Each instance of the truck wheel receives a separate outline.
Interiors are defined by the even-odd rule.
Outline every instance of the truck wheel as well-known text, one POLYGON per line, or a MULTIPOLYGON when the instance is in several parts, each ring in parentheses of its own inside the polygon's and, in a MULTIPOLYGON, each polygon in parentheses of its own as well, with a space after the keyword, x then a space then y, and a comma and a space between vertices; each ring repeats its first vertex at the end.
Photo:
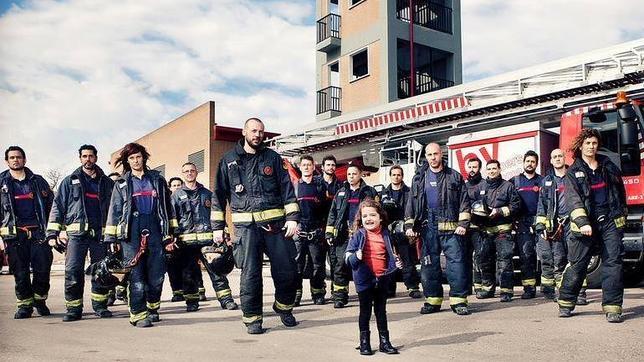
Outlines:
POLYGON ((602 262, 599 255, 594 255, 591 259, 587 268, 587 284, 589 289, 601 289, 601 266, 602 262))

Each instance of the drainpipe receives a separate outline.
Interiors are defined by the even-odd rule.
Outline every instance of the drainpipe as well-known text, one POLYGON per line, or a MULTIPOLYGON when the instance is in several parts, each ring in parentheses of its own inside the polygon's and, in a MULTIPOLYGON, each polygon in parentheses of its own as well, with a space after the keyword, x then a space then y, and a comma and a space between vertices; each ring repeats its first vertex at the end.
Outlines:
POLYGON ((409 26, 409 31, 410 53, 410 96, 415 96, 415 72, 414 49, 414 0, 409 0, 409 19, 410 17, 409 26))

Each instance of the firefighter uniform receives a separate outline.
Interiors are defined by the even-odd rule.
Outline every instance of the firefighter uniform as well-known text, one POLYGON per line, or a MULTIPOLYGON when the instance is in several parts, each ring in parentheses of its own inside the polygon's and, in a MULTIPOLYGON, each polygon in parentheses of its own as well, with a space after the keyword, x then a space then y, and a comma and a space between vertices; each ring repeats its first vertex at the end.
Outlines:
MULTIPOLYGON (((57 239, 61 231, 66 231, 68 238, 65 259, 65 304, 67 311, 64 321, 80 319, 83 307, 83 295, 85 278, 84 273, 84 264, 89 251, 90 263, 94 263, 106 257, 106 245, 100 241, 107 217, 108 210, 114 183, 99 167, 95 165, 95 177, 90 177, 80 167, 61 182, 51 211, 47 228, 47 239, 57 239)), ((91 294, 92 308, 99 317, 110 317, 111 313, 107 309, 107 302, 109 289, 100 285, 96 280, 92 280, 91 294)))
POLYGON ((320 305, 325 303, 326 286, 325 277, 325 264, 327 249, 326 243, 324 239, 325 213, 324 203, 326 198, 326 184, 321 178, 314 178, 311 183, 306 183, 303 179, 299 180, 295 190, 300 210, 300 218, 298 232, 294 237, 297 253, 298 272, 300 277, 298 281, 298 288, 296 294, 296 306, 302 297, 302 280, 307 258, 309 254, 312 267, 312 274, 310 278, 310 286, 313 303, 320 305))
POLYGON ((142 320, 157 321, 165 270, 164 246, 172 241, 171 233, 177 226, 177 221, 171 204, 170 193, 166 182, 159 172, 154 170, 146 170, 141 179, 127 172, 114 185, 104 234, 106 243, 119 243, 122 250, 123 263, 134 267, 130 271, 128 287, 128 302, 131 324, 135 325, 142 320))
POLYGON ((483 196, 488 207, 492 210, 496 209, 496 217, 487 219, 483 228, 486 246, 482 248, 481 260, 491 260, 496 258, 496 278, 493 265, 482 264, 482 284, 481 289, 486 292, 488 296, 494 296, 497 278, 500 285, 501 301, 510 301, 513 295, 513 288, 514 284, 513 277, 514 270, 512 260, 514 253, 514 242, 512 233, 513 219, 521 209, 521 200, 513 184, 499 177, 493 179, 487 178, 483 196))
MULTIPOLYGON (((199 288, 199 276, 202 272, 196 260, 201 260, 206 266, 207 262, 200 250, 201 247, 212 245, 213 236, 210 218, 211 217, 213 193, 197 182, 197 188, 193 190, 184 185, 173 193, 172 202, 178 221, 178 227, 175 233, 178 237, 180 247, 177 251, 177 260, 176 264, 181 265, 181 282, 183 295, 189 307, 197 305, 200 299, 199 288)), ((214 290, 222 308, 234 309, 238 306, 234 302, 228 280, 225 275, 219 275, 207 268, 214 290)))
MULTIPOLYGON (((316 180, 322 182, 325 187, 325 194, 326 196, 324 202, 322 203, 323 215, 323 220, 325 226, 326 224, 328 215, 336 193, 342 187, 343 183, 334 176, 331 182, 325 182, 323 175, 318 175, 320 176, 315 176, 316 180)), ((329 265, 331 265, 331 262, 329 252, 329 248, 327 247, 326 257, 329 265)), ((329 276, 330 280, 333 280, 333 268, 330 268, 329 272, 329 276)))
POLYGON ((558 301, 560 308, 574 309, 577 297, 585 278, 588 264, 595 248, 601 249, 602 271, 602 306, 605 313, 622 314, 623 292, 623 236, 627 213, 625 191, 619 168, 605 156, 597 155, 598 168, 594 171, 580 158, 576 158, 573 164, 568 170, 564 180, 566 191, 566 203, 570 211, 570 224, 571 234, 568 244, 568 263, 563 273, 558 301), (587 225, 592 225, 592 237, 585 236, 580 233, 580 228, 587 225))
POLYGON ((333 280, 332 278, 334 306, 338 308, 344 307, 348 302, 349 269, 344 260, 347 243, 353 231, 353 224, 360 203, 367 198, 378 200, 379 198, 376 190, 361 180, 359 186, 356 190, 352 190, 349 183, 345 182, 341 188, 336 193, 330 208, 326 224, 325 237, 328 240, 333 240, 332 244, 329 249, 329 255, 331 267, 333 271, 333 280))
POLYGON ((50 286, 50 273, 53 257, 51 248, 45 241, 45 233, 46 225, 53 201, 53 193, 44 178, 25 167, 26 176, 24 180, 17 180, 12 177, 8 169, 0 174, 0 235, 6 244, 6 250, 8 257, 10 269, 14 276, 18 311, 14 317, 18 319, 30 317, 35 306, 40 315, 49 315, 49 311, 45 304, 50 286), (33 271, 33 283, 31 280, 30 267, 33 271))
POLYGON ((440 256, 442 251, 445 256, 447 264, 446 269, 446 274, 450 287, 450 306, 456 312, 459 307, 466 307, 468 291, 464 251, 465 247, 465 237, 454 233, 456 228, 460 226, 467 229, 471 218, 469 197, 462 177, 458 172, 444 165, 442 170, 436 173, 429 169, 429 163, 424 163, 414 176, 411 188, 410 199, 406 207, 405 218, 405 227, 420 233, 422 241, 421 266, 421 280, 426 301, 420 312, 424 314, 439 311, 443 300, 442 274, 440 256))
MULTIPOLYGON (((472 264, 472 283, 467 283, 469 287, 473 283, 475 293, 482 291, 482 271, 483 267, 494 270, 494 259, 490 258, 486 260, 482 259, 482 255, 491 256, 490 253, 483 250, 486 246, 484 234, 481 228, 483 225, 483 220, 477 219, 472 213, 472 220, 470 221, 467 239, 468 239, 468 249, 466 255, 466 263, 472 264), (468 257, 474 260, 467 260, 468 257)), ((471 203, 482 200, 483 195, 485 194, 486 184, 479 172, 475 175, 468 178, 465 182, 469 198, 471 203)))
POLYGON ((275 300, 272 308, 282 317, 292 315, 297 285, 296 249, 293 240, 285 238, 283 227, 286 221, 299 221, 299 209, 292 184, 287 171, 280 156, 271 149, 261 146, 254 154, 248 153, 243 149, 244 139, 241 139, 232 150, 226 153, 220 161, 216 184, 216 196, 213 200, 211 218, 214 230, 223 230, 225 226, 224 214, 227 203, 230 203, 234 228, 233 251, 236 266, 241 268, 240 296, 243 315, 242 320, 248 326, 256 323, 261 326, 263 316, 262 305, 263 293, 262 272, 263 254, 266 253, 270 260, 271 272, 275 287, 275 300))
POLYGON ((536 290, 536 272, 537 266, 536 243, 537 236, 534 231, 535 217, 537 210, 539 191, 542 179, 541 175, 535 174, 530 180, 523 173, 512 178, 511 182, 513 183, 521 199, 521 206, 520 216, 517 220, 515 229, 516 233, 516 242, 519 253, 521 267, 522 283, 524 290, 523 299, 534 298, 536 290))
MULTIPOLYGON (((410 296, 420 297, 420 288, 419 290, 420 277, 416 269, 416 265, 418 262, 418 257, 415 245, 410 244, 404 232, 404 228, 405 208, 409 199, 410 188, 403 183, 400 190, 394 190, 391 184, 386 188, 381 191, 380 196, 381 204, 387 213, 390 223, 389 227, 393 245, 403 263, 402 274, 402 279, 410 296)), ((395 294, 396 284, 395 278, 392 278, 392 294, 395 294)))
POLYGON ((535 230, 539 236, 538 245, 539 258, 541 262, 541 290, 547 298, 553 299, 555 295, 555 287, 559 287, 563 271, 567 262, 567 248, 566 241, 569 237, 569 221, 568 212, 564 198, 564 177, 560 177, 554 174, 548 174, 543 178, 540 190, 535 226, 535 230), (543 238, 542 234, 545 230, 548 238, 543 238))

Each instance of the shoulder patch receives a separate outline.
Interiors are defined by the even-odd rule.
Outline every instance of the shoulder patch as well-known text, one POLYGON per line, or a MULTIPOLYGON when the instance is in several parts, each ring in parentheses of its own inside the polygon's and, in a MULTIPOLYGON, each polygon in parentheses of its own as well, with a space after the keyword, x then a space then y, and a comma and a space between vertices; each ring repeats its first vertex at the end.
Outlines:
POLYGON ((76 178, 74 178, 71 180, 71 184, 74 185, 76 184, 80 184, 80 180, 76 178))
POLYGON ((585 173, 582 171, 579 171, 575 172, 575 177, 577 178, 581 178, 585 177, 585 173))
POLYGON ((343 191, 342 191, 338 193, 338 196, 345 196, 345 192, 343 191))
POLYGON ((188 196, 185 194, 181 194, 180 196, 179 194, 179 199, 182 200, 187 199, 188 196))
POLYGON ((545 186, 552 186, 552 181, 545 181, 545 186))
POLYGON ((486 194, 486 190, 480 190, 479 194, 481 195, 485 195, 486 194))
POLYGON ((206 208, 210 208, 211 206, 211 201, 210 199, 206 199, 204 203, 204 205, 206 208))

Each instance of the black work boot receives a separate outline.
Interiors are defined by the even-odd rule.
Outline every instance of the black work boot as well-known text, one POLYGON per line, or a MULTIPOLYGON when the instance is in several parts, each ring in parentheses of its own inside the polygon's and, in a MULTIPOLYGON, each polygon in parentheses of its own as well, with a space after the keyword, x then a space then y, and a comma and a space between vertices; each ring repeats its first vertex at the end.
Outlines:
POLYGON ((338 300, 337 300, 335 301, 334 302, 334 308, 338 309, 340 308, 344 308, 345 304, 338 300))
POLYGON ((361 356, 362 355, 373 355, 373 352, 371 348, 370 341, 370 331, 368 330, 366 331, 361 331, 360 334, 360 344, 359 348, 361 356))
POLYGON ((324 296, 313 297, 313 304, 316 305, 322 305, 326 304, 326 302, 324 296))
POLYGON ((532 299, 536 297, 536 288, 533 286, 525 286, 524 289, 524 291, 521 297, 521 299, 532 299))
POLYGON ((562 318, 567 318, 572 317, 572 310, 571 308, 563 307, 559 307, 559 317, 562 318))
POLYGON ((411 289, 413 290, 409 290, 408 295, 410 298, 415 299, 419 299, 423 297, 422 293, 420 291, 416 289, 411 289))
POLYGON ((191 301, 186 303, 186 312, 194 312, 198 311, 199 307, 199 302, 197 301, 191 301))
POLYGON ((260 321, 258 322, 254 322, 246 325, 247 327, 247 333, 250 334, 262 334, 266 331, 262 328, 262 322, 260 321))
POLYGON ((386 331, 379 331, 379 351, 388 354, 397 354, 399 353, 397 349, 392 346, 389 339, 389 331, 385 330, 386 331))
POLYGON ((551 286, 542 286, 541 290, 543 294, 545 299, 554 300, 555 298, 555 288, 551 286))
POLYGON ((108 295, 107 304, 107 306, 113 306, 116 300, 116 298, 115 294, 113 290, 111 290, 108 295))
POLYGON ((468 315, 471 313, 466 305, 460 305, 458 306, 452 307, 453 312, 456 314, 461 316, 468 315))
POLYGON ((511 302, 512 300, 512 294, 506 293, 501 293, 500 298, 500 302, 511 302))
POLYGON ((431 314, 440 311, 440 305, 432 305, 428 303, 424 303, 422 307, 421 306, 420 314, 431 314))
POLYGON ((49 309, 46 304, 45 300, 37 300, 34 302, 34 306, 37 312, 40 316, 49 316, 51 313, 49 309))
POLYGON ((583 287, 580 291, 579 296, 578 294, 576 305, 588 305, 589 303, 588 304, 586 289, 584 288, 583 287))
POLYGON ((609 323, 621 323, 623 322, 622 315, 621 313, 612 312, 610 313, 606 313, 606 318, 609 323))
POLYGON ((82 310, 78 309, 68 309, 62 319, 63 322, 70 322, 80 320, 82 317, 82 310))
POLYGON ((205 294, 205 288, 199 288, 199 292, 198 290, 199 296, 200 296, 199 301, 207 301, 207 298, 205 294))
POLYGON ((148 315, 147 319, 148 319, 152 322, 158 322, 160 321, 160 317, 158 312, 157 310, 153 311, 152 310, 148 310, 148 315))
POLYGON ((138 328, 145 328, 152 327, 153 325, 152 321, 150 320, 149 315, 147 318, 140 320, 136 322, 130 322, 130 324, 138 328))
POLYGON ((294 304, 295 307, 299 307, 301 305, 302 295, 302 290, 300 289, 299 288, 296 292, 296 294, 294 304))
POLYGON ((95 315, 99 317, 100 318, 111 318, 113 315, 111 311, 110 311, 106 308, 97 308, 95 311, 95 315))
POLYGON ((185 299, 182 292, 180 291, 178 291, 173 292, 173 295, 171 299, 171 302, 177 302, 184 301, 185 299))
POLYGON ((30 318, 32 315, 33 311, 33 307, 29 306, 31 307, 19 307, 16 312, 14 316, 14 319, 23 319, 30 318))
POLYGON ((232 300, 228 300, 223 303, 220 304, 222 304, 222 308, 228 310, 234 310, 238 309, 238 304, 231 299, 232 300))
POLYGON ((486 299, 493 298, 494 296, 494 292, 490 291, 486 291, 480 290, 476 292, 476 298, 479 299, 486 299))
POLYGON ((274 303, 273 308, 273 309, 279 316, 283 325, 287 327, 293 327, 297 325, 298 324, 296 319, 293 315, 291 311, 282 311, 276 308, 275 304, 274 303))

